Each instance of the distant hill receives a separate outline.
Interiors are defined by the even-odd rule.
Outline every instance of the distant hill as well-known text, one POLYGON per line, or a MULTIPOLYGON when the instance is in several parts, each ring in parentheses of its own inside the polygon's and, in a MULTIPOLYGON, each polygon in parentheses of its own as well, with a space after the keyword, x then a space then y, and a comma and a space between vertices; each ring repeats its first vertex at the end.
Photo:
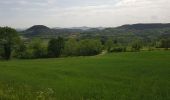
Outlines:
POLYGON ((125 43, 131 42, 135 39, 137 38, 142 40, 145 41, 154 41, 159 39, 163 37, 170 38, 170 24, 133 24, 131 25, 125 25, 118 27, 112 28, 108 28, 101 30, 97 30, 82 32, 81 34, 81 38, 88 38, 95 37, 108 38, 112 37, 114 39, 120 42, 125 43))
POLYGON ((87 31, 93 31, 105 29, 101 27, 96 28, 84 27, 80 27, 64 28, 60 28, 58 27, 54 28, 50 28, 46 26, 42 25, 35 25, 29 28, 24 31, 20 32, 24 34, 24 36, 29 37, 43 37, 48 38, 60 36, 69 36, 73 35, 75 36, 77 34, 87 31))
POLYGON ((155 29, 166 28, 170 28, 170 23, 166 24, 157 23, 155 24, 136 24, 128 25, 124 25, 116 28, 129 29, 142 30, 151 29, 155 29))
POLYGON ((157 39, 161 37, 163 37, 170 36, 166 34, 170 34, 170 24, 163 24, 157 23, 155 24, 137 24, 127 25, 123 25, 119 27, 111 28, 106 28, 100 27, 96 28, 84 27, 64 28, 50 28, 46 26, 42 25, 37 25, 33 26, 26 30, 21 32, 23 33, 25 37, 38 37, 49 38, 61 36, 64 37, 68 37, 72 36, 80 38, 85 38, 102 37, 113 37, 120 40, 128 40, 123 42, 126 42, 133 39, 134 38, 146 39, 150 40, 157 39))
POLYGON ((36 25, 34 26, 33 26, 22 32, 26 35, 24 36, 35 36, 49 34, 53 33, 53 32, 50 28, 43 25, 36 25))
POLYGON ((75 34, 83 32, 84 31, 80 29, 76 29, 62 28, 50 28, 46 26, 42 25, 35 25, 21 32, 23 35, 24 36, 29 38, 36 37, 50 38, 60 36, 64 36, 75 35, 75 34))
POLYGON ((49 30, 51 29, 46 26, 42 25, 37 25, 33 26, 26 30, 28 31, 32 31, 37 30, 35 31, 40 30, 49 30))
POLYGON ((94 29, 102 30, 106 28, 104 27, 88 27, 85 26, 81 27, 72 27, 68 29, 78 29, 82 30, 87 31, 94 29))

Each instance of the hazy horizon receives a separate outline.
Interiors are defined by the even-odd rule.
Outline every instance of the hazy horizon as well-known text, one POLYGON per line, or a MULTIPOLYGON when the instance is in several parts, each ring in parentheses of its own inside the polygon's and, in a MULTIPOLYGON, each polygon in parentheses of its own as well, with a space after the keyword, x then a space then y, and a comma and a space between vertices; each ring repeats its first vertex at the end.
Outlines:
MULTIPOLYGON (((40 25, 46 26, 46 27, 50 28, 54 28, 58 29, 57 28, 59 29, 62 28, 60 29, 65 28, 79 28, 77 29, 85 27, 90 28, 101 28, 99 27, 104 28, 114 28, 119 27, 124 25, 128 25, 141 24, 170 24, 170 23, 135 23, 127 24, 129 23, 125 24, 124 24, 116 26, 73 26, 63 27, 53 26, 49 27, 48 25, 39 24, 40 25)), ((34 24, 36 25, 32 25, 27 27, 12 27, 16 29, 21 29, 21 30, 30 28, 34 26, 37 26, 38 24, 34 24)), ((7 27, 9 26, 5 26, 3 27, 7 27)))
POLYGON ((125 24, 148 23, 169 23, 170 21, 170 15, 169 11, 170 7, 170 1, 168 0, 106 0, 87 0, 85 1, 79 0, 28 0, 0 0, 0 26, 9 26, 15 28, 26 28, 30 27, 34 25, 44 25, 50 27, 59 27, 63 28, 72 27, 80 27, 84 26, 91 27, 113 27, 120 26, 125 24))

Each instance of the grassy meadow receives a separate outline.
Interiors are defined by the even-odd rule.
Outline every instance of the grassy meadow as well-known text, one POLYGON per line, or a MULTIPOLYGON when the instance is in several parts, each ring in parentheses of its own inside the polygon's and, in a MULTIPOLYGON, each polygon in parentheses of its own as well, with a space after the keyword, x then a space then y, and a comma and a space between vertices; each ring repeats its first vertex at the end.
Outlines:
POLYGON ((170 100, 170 51, 143 51, 141 52, 136 52, 114 53, 109 54, 87 57, 73 57, 53 59, 45 59, 23 60, 0 61, 0 100, 170 100))

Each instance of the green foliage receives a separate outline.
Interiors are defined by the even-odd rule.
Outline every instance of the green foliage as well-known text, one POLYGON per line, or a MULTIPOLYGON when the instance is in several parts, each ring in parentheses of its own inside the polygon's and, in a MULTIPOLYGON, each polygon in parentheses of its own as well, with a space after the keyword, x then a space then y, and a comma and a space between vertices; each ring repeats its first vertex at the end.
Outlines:
POLYGON ((162 47, 161 46, 161 41, 156 41, 155 43, 155 47, 158 48, 162 47))
POLYGON ((170 39, 161 39, 160 43, 161 43, 160 47, 163 48, 167 49, 170 48, 170 39))
POLYGON ((113 47, 110 51, 111 52, 126 52, 126 47, 118 46, 117 47, 113 47))
POLYGON ((0 44, 0 59, 4 57, 4 48, 2 44, 0 44))
POLYGON ((110 52, 113 46, 113 40, 110 38, 106 41, 105 46, 106 50, 109 52, 110 52))
POLYGON ((117 43, 119 42, 116 40, 112 41, 114 40, 111 38, 110 38, 108 39, 107 40, 105 44, 105 48, 107 51, 108 52, 126 52, 126 48, 124 45, 123 47, 121 43, 117 43))
POLYGON ((43 41, 40 39, 32 39, 34 40, 30 40, 32 41, 28 43, 21 42, 16 48, 15 53, 15 57, 23 59, 28 59, 39 58, 43 58, 47 57, 47 47, 44 43, 43 45, 43 41))
POLYGON ((92 39, 84 39, 86 40, 81 40, 78 45, 78 55, 81 56, 89 56, 96 55, 100 53, 101 53, 102 49, 102 45, 101 41, 92 39))
MULTIPOLYGON (((15 55, 14 56, 18 58, 27 58, 26 56, 30 56, 30 54, 28 55, 27 50, 28 49, 26 45, 24 42, 19 43, 18 46, 16 47, 16 49, 15 49, 15 55)), ((28 58, 29 58, 29 57, 28 58)))
POLYGON ((19 35, 18 34, 16 30, 9 27, 0 27, 0 46, 2 50, 3 48, 3 53, 1 49, 1 51, 2 55, 1 55, 4 59, 9 60, 11 56, 11 54, 15 45, 20 41, 19 35))
POLYGON ((142 44, 140 40, 136 40, 132 43, 131 47, 131 51, 140 51, 141 47, 142 49, 142 44))
POLYGON ((44 45, 42 40, 40 39, 34 39, 36 40, 32 40, 32 41, 29 45, 30 51, 31 49, 34 57, 35 58, 42 58, 47 57, 47 47, 44 45))
POLYGON ((64 48, 64 39, 60 37, 56 38, 58 39, 52 39, 49 41, 48 48, 48 53, 49 57, 57 57, 61 56, 62 53, 64 48))
POLYGON ((65 44, 64 50, 64 54, 67 56, 89 56, 96 55, 100 53, 101 53, 102 49, 102 45, 100 40, 92 39, 86 39, 78 41, 77 41, 74 39, 69 39, 65 44))
POLYGON ((69 40, 65 42, 64 50, 64 54, 67 56, 73 56, 77 55, 78 43, 79 42, 72 38, 70 39, 69 40))

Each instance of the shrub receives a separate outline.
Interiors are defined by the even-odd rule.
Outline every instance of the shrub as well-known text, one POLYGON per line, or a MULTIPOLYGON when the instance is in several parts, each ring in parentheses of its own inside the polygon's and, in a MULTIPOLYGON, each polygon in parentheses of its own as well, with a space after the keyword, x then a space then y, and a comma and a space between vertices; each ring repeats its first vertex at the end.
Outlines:
POLYGON ((113 48, 112 48, 110 52, 126 52, 126 47, 115 47, 113 48))
POLYGON ((167 49, 170 48, 170 39, 163 39, 162 38, 160 47, 165 48, 165 50, 169 50, 167 49))
POLYGON ((43 58, 47 57, 47 48, 45 44, 42 43, 44 42, 40 39, 35 39, 33 40, 32 40, 28 47, 28 51, 26 52, 31 53, 32 51, 33 58, 43 58))
POLYGON ((140 41, 136 41, 132 43, 131 47, 131 51, 140 51, 140 50, 142 47, 142 45, 140 41))
POLYGON ((86 40, 82 40, 79 42, 78 49, 78 55, 81 56, 89 56, 96 55, 100 53, 101 53, 102 49, 102 45, 101 41, 97 40, 87 39, 86 40))
POLYGON ((38 58, 43 58, 47 57, 47 47, 43 44, 42 40, 38 39, 35 39, 33 40, 28 44, 23 43, 23 42, 19 44, 15 51, 15 57, 23 59, 27 59, 38 58))
POLYGON ((113 40, 111 38, 107 40, 105 44, 105 49, 109 52, 111 52, 113 45, 113 40))
POLYGON ((27 47, 22 41, 16 48, 14 53, 14 57, 20 58, 24 58, 26 55, 27 47))
POLYGON ((77 55, 78 43, 79 42, 74 39, 69 39, 69 40, 65 42, 64 51, 64 55, 69 56, 73 56, 77 55))

